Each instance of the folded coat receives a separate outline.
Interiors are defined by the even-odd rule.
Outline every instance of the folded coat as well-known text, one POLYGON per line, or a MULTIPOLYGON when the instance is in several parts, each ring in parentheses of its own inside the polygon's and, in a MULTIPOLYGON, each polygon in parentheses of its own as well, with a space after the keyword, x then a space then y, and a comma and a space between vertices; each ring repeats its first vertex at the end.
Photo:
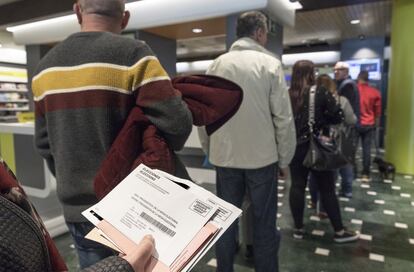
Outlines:
MULTIPOLYGON (((94 180, 94 187, 98 198, 101 199, 108 193, 132 171, 136 167, 142 163, 151 168, 161 170, 177 176, 184 169, 178 169, 183 167, 177 159, 171 147, 174 143, 166 141, 161 131, 156 128, 146 117, 140 107, 135 106, 131 111, 123 127, 111 147, 107 155, 101 165, 94 180)), ((243 95, 242 90, 237 84, 222 78, 214 76, 200 75, 177 77, 172 80, 174 88, 180 91, 184 100, 192 114, 193 120, 193 124, 197 126, 205 126, 208 135, 210 135, 219 128, 236 113, 241 103, 243 95)))

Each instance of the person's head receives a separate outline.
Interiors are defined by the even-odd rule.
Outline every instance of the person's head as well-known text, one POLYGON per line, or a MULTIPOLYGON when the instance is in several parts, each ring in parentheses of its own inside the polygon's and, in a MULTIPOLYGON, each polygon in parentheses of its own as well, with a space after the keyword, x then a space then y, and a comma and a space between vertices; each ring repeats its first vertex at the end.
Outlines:
POLYGON ((268 32, 267 25, 267 20, 266 16, 262 13, 258 11, 250 11, 244 13, 240 15, 237 22, 236 33, 238 38, 248 37, 253 39, 259 43, 260 45, 265 46, 267 42, 267 36, 268 32))
POLYGON ((330 76, 326 74, 319 75, 316 81, 317 88, 322 87, 323 87, 334 95, 336 95, 337 94, 336 85, 332 78, 330 76))
POLYGON ((315 84, 315 72, 314 63, 308 60, 300 60, 295 63, 292 70, 291 85, 289 92, 291 100, 293 111, 296 114, 300 108, 303 102, 303 98, 305 94, 305 91, 315 84))
POLYGON ((340 61, 335 64, 334 69, 335 80, 342 80, 346 79, 349 75, 349 64, 345 62, 340 61))
POLYGON ((83 31, 104 31, 111 32, 119 34, 127 26, 129 19, 130 15, 128 11, 125 11, 125 0, 79 0, 74 4, 73 8, 77 16, 79 24, 81 25, 83 31))
POLYGON ((365 70, 362 71, 361 70, 358 76, 358 78, 357 78, 359 83, 368 83, 369 81, 369 72, 365 70))

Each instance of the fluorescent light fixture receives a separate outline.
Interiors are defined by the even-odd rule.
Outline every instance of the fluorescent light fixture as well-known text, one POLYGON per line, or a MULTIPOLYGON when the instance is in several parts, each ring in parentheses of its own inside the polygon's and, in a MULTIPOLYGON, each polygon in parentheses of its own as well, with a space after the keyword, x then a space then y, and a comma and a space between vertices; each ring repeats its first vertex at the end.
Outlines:
POLYGON ((351 20, 350 23, 354 25, 357 24, 361 23, 360 22, 360 20, 358 19, 353 19, 355 20, 351 20))
POLYGON ((294 2, 289 2, 289 7, 294 10, 302 9, 303 8, 302 4, 298 1, 294 2))
POLYGON ((192 31, 194 33, 199 34, 197 33, 201 33, 204 31, 200 28, 193 28, 192 31))
POLYGON ((26 55, 26 51, 23 49, 6 48, 7 45, 3 45, 5 46, 0 47, 0 62, 9 63, 22 64, 26 64, 27 62, 26 55))
POLYGON ((75 14, 71 14, 71 15, 62 16, 44 20, 34 22, 15 26, 9 27, 5 29, 10 32, 14 32, 22 30, 27 29, 38 27, 43 27, 47 28, 48 26, 50 27, 56 24, 64 23, 76 20, 76 16, 75 14))
POLYGON ((203 72, 207 70, 208 67, 212 64, 214 60, 201 60, 203 61, 185 62, 180 62, 176 63, 176 67, 177 73, 199 72, 203 72))

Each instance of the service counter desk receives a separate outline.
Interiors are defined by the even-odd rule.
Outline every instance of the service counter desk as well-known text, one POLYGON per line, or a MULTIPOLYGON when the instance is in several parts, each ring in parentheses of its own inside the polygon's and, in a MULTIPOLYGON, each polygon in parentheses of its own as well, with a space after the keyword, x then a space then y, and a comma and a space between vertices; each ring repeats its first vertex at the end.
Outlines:
POLYGON ((57 198, 56 191, 56 180, 49 171, 45 161, 37 154, 34 148, 34 143, 33 139, 34 133, 34 123, 0 123, 0 153, 3 158, 16 175, 31 200, 35 206, 39 214, 42 218, 51 236, 54 237, 67 232, 67 227, 64 221, 63 212, 60 204, 57 198))

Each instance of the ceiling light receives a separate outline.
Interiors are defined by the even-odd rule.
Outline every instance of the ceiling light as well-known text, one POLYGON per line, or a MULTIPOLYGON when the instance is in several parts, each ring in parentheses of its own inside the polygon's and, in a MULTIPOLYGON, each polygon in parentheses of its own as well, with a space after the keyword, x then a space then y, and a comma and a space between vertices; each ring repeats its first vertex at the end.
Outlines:
POLYGON ((298 1, 297 0, 295 1, 290 0, 288 4, 289 4, 289 8, 295 10, 301 9, 303 8, 302 4, 298 1))
POLYGON ((351 20, 350 23, 356 25, 354 24, 359 24, 360 22, 360 20, 358 19, 354 19, 356 20, 351 20))
POLYGON ((194 33, 199 34, 197 33, 201 33, 204 31, 200 28, 193 28, 192 31, 194 33))

